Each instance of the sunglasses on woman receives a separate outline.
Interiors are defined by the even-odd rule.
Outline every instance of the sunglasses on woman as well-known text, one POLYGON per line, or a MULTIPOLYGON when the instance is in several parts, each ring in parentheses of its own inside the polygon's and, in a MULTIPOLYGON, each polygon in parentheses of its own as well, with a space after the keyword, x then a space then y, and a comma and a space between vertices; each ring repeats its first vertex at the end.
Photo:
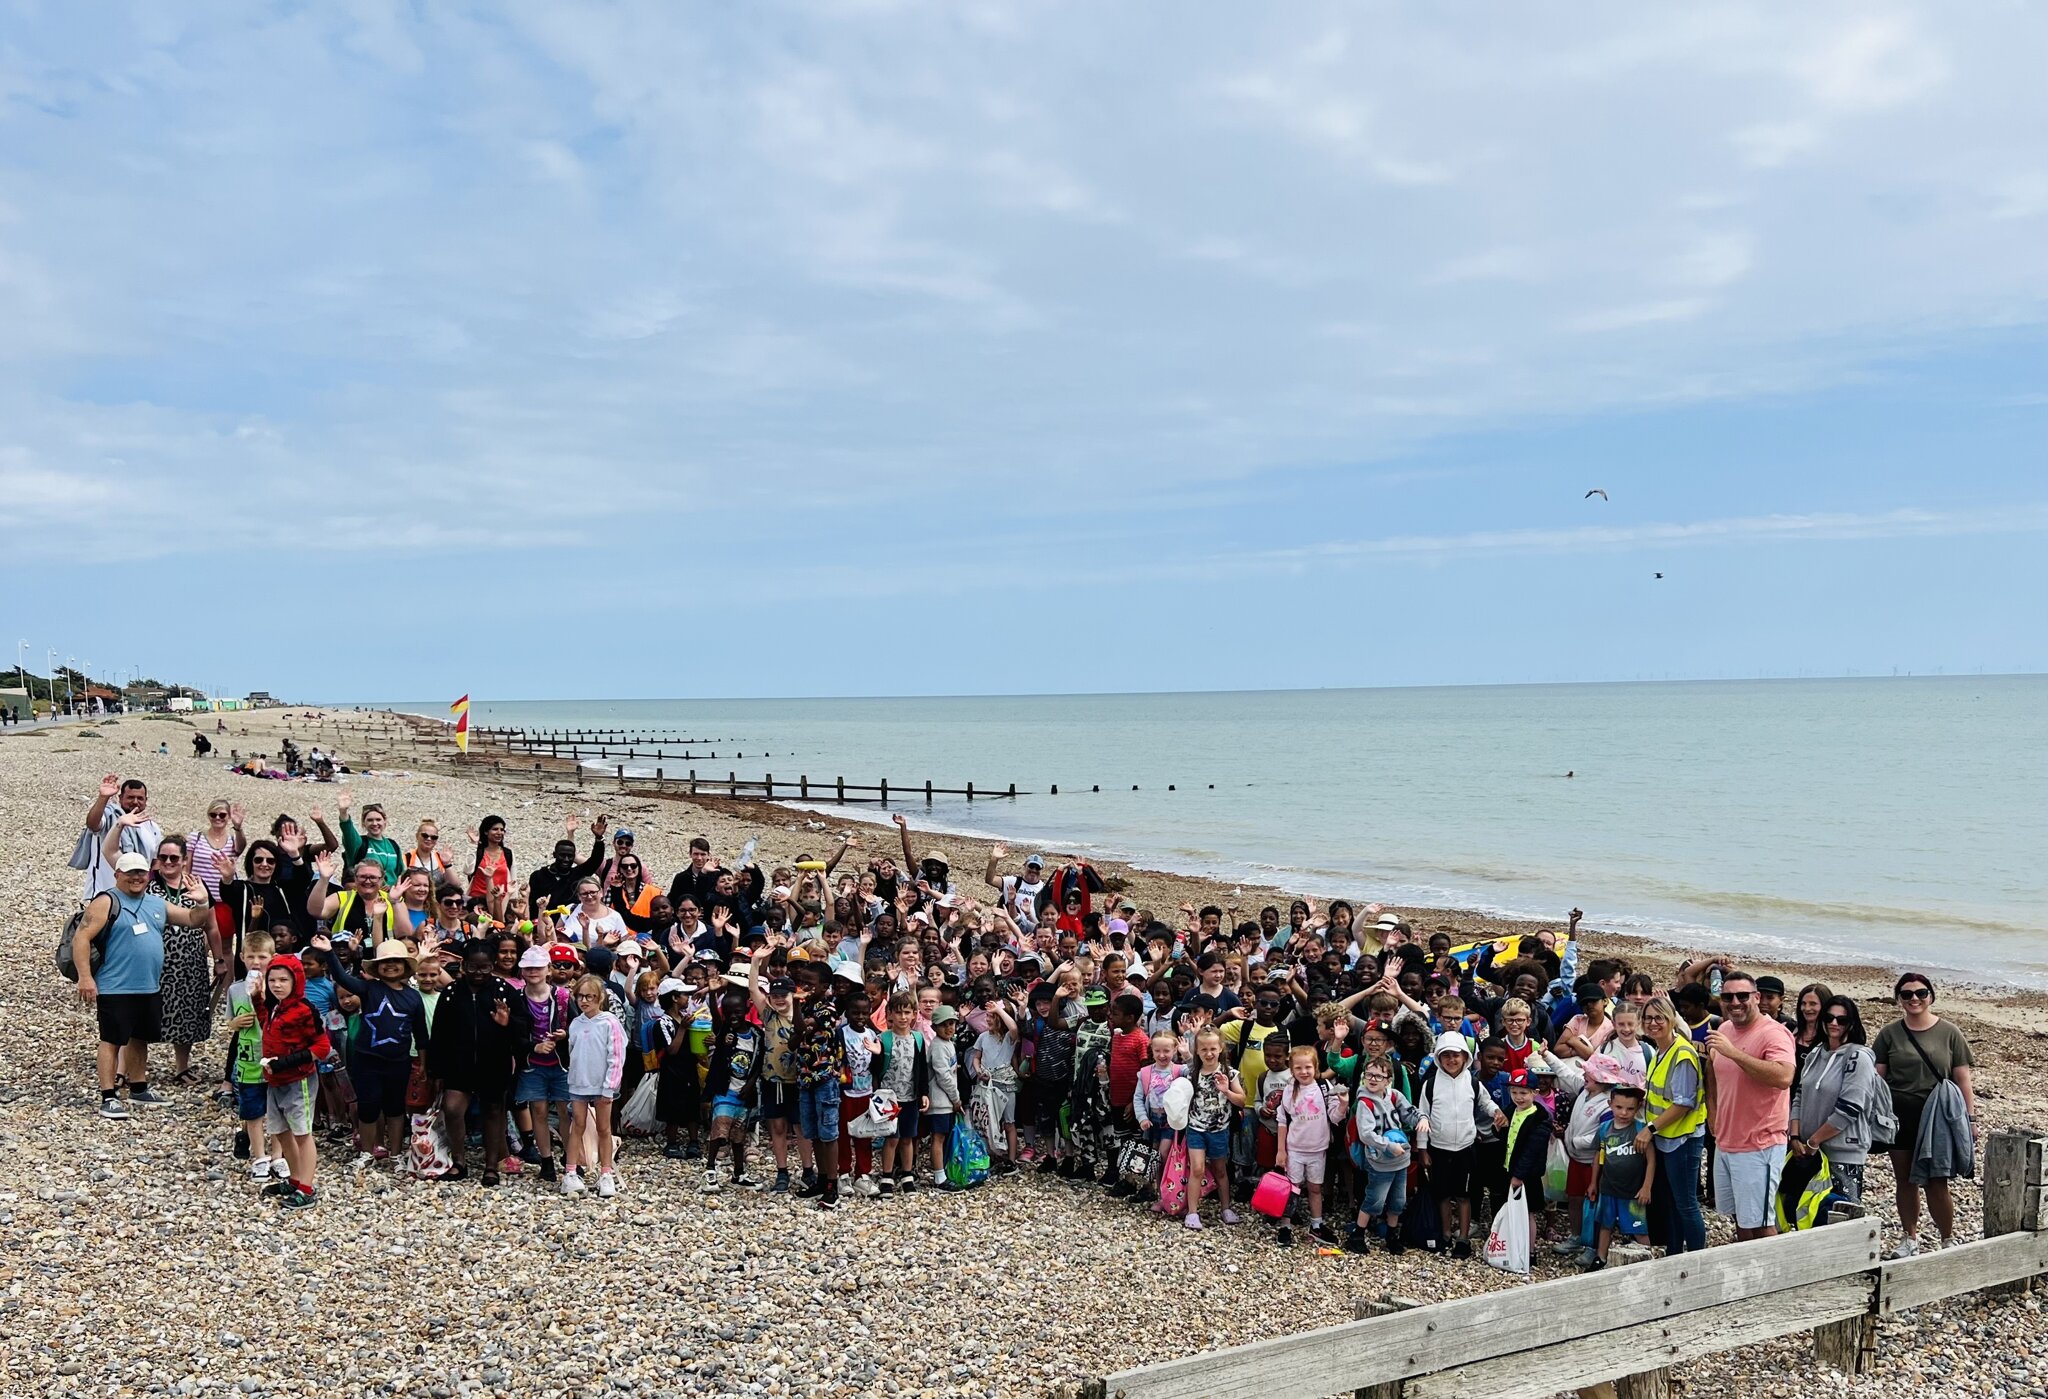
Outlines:
POLYGON ((1929 1000, 1932 996, 1932 991, 1926 987, 1902 989, 1898 994, 1898 1000, 1929 1000))

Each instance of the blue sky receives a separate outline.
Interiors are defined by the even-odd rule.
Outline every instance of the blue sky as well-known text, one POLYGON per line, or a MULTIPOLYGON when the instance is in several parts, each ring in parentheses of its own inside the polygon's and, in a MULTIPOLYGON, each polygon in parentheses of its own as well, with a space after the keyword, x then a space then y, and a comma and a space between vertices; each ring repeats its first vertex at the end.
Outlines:
POLYGON ((2048 14, 2016 5, 1417 6, 1025 3, 68 5, 0 2, 0 585, 30 650, 294 696, 387 695, 348 640, 380 627, 410 692, 522 697, 1224 688, 2048 667, 2048 107, 2037 91, 2048 14))

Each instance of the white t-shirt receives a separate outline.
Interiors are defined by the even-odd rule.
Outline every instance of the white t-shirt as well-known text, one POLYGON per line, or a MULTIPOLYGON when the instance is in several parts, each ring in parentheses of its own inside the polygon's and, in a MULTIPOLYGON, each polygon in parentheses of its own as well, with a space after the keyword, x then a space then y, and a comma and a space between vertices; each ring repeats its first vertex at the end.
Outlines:
POLYGON ((1044 879, 1034 883, 1026 883, 1021 876, 1004 876, 1002 883, 1002 903, 1011 916, 1021 922, 1035 923, 1038 896, 1045 886, 1044 879))
POLYGON ((561 926, 564 939, 587 946, 605 945, 621 940, 630 935, 628 927, 619 913, 608 909, 597 918, 586 920, 580 905, 563 918, 561 926))

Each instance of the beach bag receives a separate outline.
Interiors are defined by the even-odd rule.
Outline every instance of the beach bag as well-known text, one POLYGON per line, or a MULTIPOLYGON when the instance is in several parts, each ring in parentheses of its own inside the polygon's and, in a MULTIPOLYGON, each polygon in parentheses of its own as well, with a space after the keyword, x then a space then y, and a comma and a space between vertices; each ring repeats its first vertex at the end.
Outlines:
POLYGON ((1188 1193, 1188 1152, 1184 1137, 1177 1132, 1163 1159, 1156 1210, 1172 1217, 1185 1213, 1188 1193))
POLYGON ((1522 1186, 1511 1187, 1507 1201, 1494 1216, 1484 1250, 1484 1258, 1488 1265, 1513 1274, 1526 1275, 1530 1272, 1530 1224, 1526 1197, 1522 1186))
POLYGON ((1442 1246, 1444 1238, 1437 1196, 1426 1170, 1411 1177, 1411 1186, 1399 1226, 1405 1244, 1434 1252, 1442 1246))
POLYGON ((423 1058, 412 1059, 405 1097, 405 1106, 410 1113, 423 1113, 432 1108, 438 1095, 434 1082, 429 1075, 423 1058))
POLYGON ((1174 1080, 1164 1092, 1162 1102, 1163 1110, 1168 1126, 1177 1133, 1184 1131, 1188 1123, 1194 1090, 1193 1080, 1185 1075, 1174 1080))
POLYGON ((963 1188, 979 1185, 986 1181, 991 1166, 988 1144, 971 1124, 956 1117, 949 1142, 946 1172, 948 1182, 963 1188))
POLYGON ((443 1114, 438 1108, 429 1112, 412 1115, 405 1173, 417 1179, 440 1179, 452 1169, 453 1162, 443 1114))
POLYGON ((1781 1234, 1810 1229, 1829 1220, 1832 1205, 1843 1198, 1836 1190, 1828 1158, 1818 1150, 1805 1155, 1791 1157, 1784 1163, 1775 1202, 1777 1225, 1781 1234))
MULTIPOLYGON (((54 966, 69 981, 76 982, 79 976, 74 957, 74 940, 86 909, 91 906, 89 901, 71 914, 63 927, 54 952, 54 966)), ((96 974, 103 963, 107 943, 113 924, 113 912, 109 913, 108 922, 94 939, 89 948, 90 970, 96 974)), ((112 899, 112 894, 95 895, 112 899)))
POLYGON ((1149 1186, 1154 1171, 1159 1163, 1159 1153, 1150 1143, 1139 1136, 1124 1142, 1116 1157, 1116 1173, 1119 1178, 1136 1189, 1143 1189, 1149 1186))
POLYGON ((1550 1141, 1544 1178, 1545 1198, 1551 1200, 1562 1200, 1567 1198, 1567 1188, 1570 1160, 1561 1136, 1554 1134, 1550 1141))
POLYGON ((885 1090, 878 1090, 871 1095, 866 1109, 845 1126, 847 1134, 860 1139, 873 1140, 890 1136, 895 1132, 900 1109, 896 1095, 885 1090))
POLYGON ((621 1130, 635 1136, 649 1135, 660 1125, 657 1112, 659 1085, 659 1075, 643 1075, 634 1090, 620 1107, 618 1113, 618 1124, 621 1130))

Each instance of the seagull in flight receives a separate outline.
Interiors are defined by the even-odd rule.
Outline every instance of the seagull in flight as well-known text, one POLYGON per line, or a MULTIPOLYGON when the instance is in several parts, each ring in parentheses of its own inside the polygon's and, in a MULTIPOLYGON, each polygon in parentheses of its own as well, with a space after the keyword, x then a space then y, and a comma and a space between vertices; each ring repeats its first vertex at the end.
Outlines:
POLYGON ((1589 499, 1596 495, 1600 497, 1604 501, 1609 499, 1608 492, 1602 488, 1594 488, 1586 492, 1584 499, 1589 499))
POLYGON ((1658 580, 1662 580, 1665 575, 1661 572, 1654 572, 1653 577, 1658 580))

